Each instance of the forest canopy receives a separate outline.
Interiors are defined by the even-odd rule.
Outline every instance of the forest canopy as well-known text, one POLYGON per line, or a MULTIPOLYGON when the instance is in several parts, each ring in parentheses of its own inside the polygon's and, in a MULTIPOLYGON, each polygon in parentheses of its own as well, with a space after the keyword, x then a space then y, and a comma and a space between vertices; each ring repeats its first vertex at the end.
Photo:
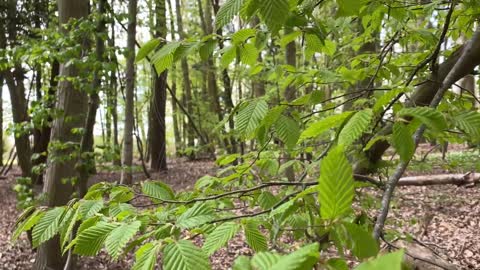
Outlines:
POLYGON ((33 269, 75 269, 82 258, 107 254, 112 261, 129 260, 131 269, 199 270, 212 269, 212 257, 239 237, 249 252, 235 257, 227 267, 235 270, 384 269, 418 269, 415 260, 448 270, 451 265, 439 259, 424 258, 394 241, 413 237, 400 231, 389 214, 397 187, 451 184, 473 186, 480 181, 479 166, 463 164, 463 173, 404 177, 414 164, 431 164, 428 156, 440 148, 444 159, 449 145, 472 154, 473 163, 478 162, 480 131, 480 104, 477 79, 480 60, 480 6, 477 0, 146 0, 142 1, 88 0, 5 0, 0 3, 0 63, 1 127, 1 175, 5 175, 14 167, 19 169, 13 184, 20 213, 11 233, 11 240, 27 239, 36 255, 33 269), (193 170, 186 164, 175 184, 164 179, 174 161, 183 160, 189 165, 204 159, 216 162, 211 171, 187 185, 180 185, 193 170), (431 143, 432 148, 424 153, 418 149, 431 143), (4 154, 7 145, 13 150, 4 154))

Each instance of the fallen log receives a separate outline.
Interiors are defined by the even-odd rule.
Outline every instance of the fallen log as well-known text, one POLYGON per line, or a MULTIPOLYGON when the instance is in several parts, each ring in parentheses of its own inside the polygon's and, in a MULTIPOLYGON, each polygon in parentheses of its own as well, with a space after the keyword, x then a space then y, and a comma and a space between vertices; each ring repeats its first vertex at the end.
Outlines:
POLYGON ((400 178, 398 185, 401 186, 421 186, 438 185, 442 185, 451 184, 461 186, 469 185, 473 185, 480 182, 480 173, 468 173, 466 174, 450 174, 430 175, 414 176, 404 177, 400 178))

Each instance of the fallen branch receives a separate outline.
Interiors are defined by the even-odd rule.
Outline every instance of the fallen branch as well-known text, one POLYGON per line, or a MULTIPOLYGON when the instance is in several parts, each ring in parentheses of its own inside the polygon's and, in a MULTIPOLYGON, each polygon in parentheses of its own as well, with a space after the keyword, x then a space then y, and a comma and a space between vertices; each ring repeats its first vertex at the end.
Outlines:
POLYGON ((475 184, 480 182, 480 173, 469 173, 465 174, 451 174, 429 175, 417 176, 403 177, 399 180, 398 185, 401 186, 419 186, 442 185, 451 184, 460 186, 471 185, 475 184))

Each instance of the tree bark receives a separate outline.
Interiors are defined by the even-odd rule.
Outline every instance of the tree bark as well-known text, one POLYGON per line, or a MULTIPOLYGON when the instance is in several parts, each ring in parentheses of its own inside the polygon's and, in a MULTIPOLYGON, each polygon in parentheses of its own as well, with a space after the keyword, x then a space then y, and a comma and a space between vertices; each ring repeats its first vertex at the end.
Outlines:
MULTIPOLYGON (((149 141, 151 162, 150 166, 153 171, 162 171, 167 170, 166 153, 166 128, 165 124, 166 110, 166 99, 167 71, 162 72, 161 74, 157 74, 154 66, 151 67, 153 79, 152 100, 150 106, 150 110, 149 141)), ((155 24, 156 29, 154 35, 157 38, 161 38, 165 39, 167 34, 166 9, 165 0, 155 0, 155 13, 156 17, 155 24)))
MULTIPOLYGON (((186 58, 182 58, 181 63, 182 74, 183 80, 183 89, 185 105, 187 111, 190 116, 194 115, 193 114, 192 93, 188 62, 186 58)), ((175 5, 177 24, 178 32, 181 40, 186 38, 186 36, 183 27, 183 22, 181 10, 181 0, 175 0, 175 5)), ((193 147, 195 144, 194 137, 194 133, 192 125, 193 125, 192 119, 188 119, 187 126, 185 130, 187 139, 187 143, 188 147, 193 147)))
MULTIPOLYGON (((23 81, 25 77, 25 72, 20 63, 16 62, 13 66, 13 69, 7 69, 1 72, 8 87, 10 95, 12 110, 12 115, 14 124, 19 125, 25 124, 29 120, 27 112, 28 105, 25 96, 25 86, 23 81)), ((9 41, 11 45, 17 43, 16 35, 17 37, 17 0, 10 0, 4 4, 6 4, 7 15, 6 19, 0 17, 0 48, 7 49, 7 39, 5 29, 7 29, 9 41)), ((31 161, 31 148, 29 138, 29 132, 25 131, 19 132, 21 133, 16 132, 14 137, 18 160, 18 164, 21 169, 23 177, 31 177, 31 170, 32 166, 31 161)))
MULTIPOLYGON (((58 85, 56 108, 64 113, 54 120, 52 128, 51 139, 52 143, 65 145, 66 144, 79 144, 81 137, 79 134, 73 133, 72 130, 83 127, 85 120, 85 113, 87 110, 87 96, 85 92, 75 88, 73 84, 68 80, 61 80, 58 85)), ((76 159, 72 152, 76 150, 69 147, 66 149, 57 149, 53 148, 49 155, 48 167, 46 173, 44 189, 43 190, 46 195, 46 205, 49 207, 64 205, 70 200, 74 190, 74 186, 70 179, 79 177, 75 169, 76 159)), ((59 238, 55 237, 41 245, 38 249, 33 269, 38 270, 43 270, 52 269, 59 270, 63 268, 66 259, 61 253, 59 243, 59 238)), ((80 19, 88 16, 89 8, 89 0, 83 0, 71 1, 69 0, 58 0, 58 14, 62 32, 68 36, 67 30, 63 26, 68 23, 71 19, 80 19)), ((76 77, 81 74, 75 66, 62 63, 60 67, 60 76, 64 78, 76 77)), ((83 55, 78 56, 80 59, 83 55)))
MULTIPOLYGON (((179 121, 177 104, 172 95, 171 99, 172 113, 173 123, 173 127, 175 142, 175 151, 177 156, 181 156, 179 154, 184 148, 183 142, 181 138, 180 130, 179 125, 179 121)), ((175 41, 175 27, 173 9, 171 0, 168 0, 170 24, 170 29, 171 39, 175 41)), ((175 65, 170 70, 172 84, 171 88, 174 96, 176 95, 177 85, 177 69, 175 65)))
POLYGON ((2 75, 0 73, 0 166, 3 166, 4 164, 3 159, 4 151, 4 147, 3 128, 3 99, 1 99, 1 98, 3 94, 3 86, 4 80, 2 75))
POLYGON ((135 77, 135 46, 136 30, 137 0, 130 0, 128 7, 129 20, 127 38, 127 58, 126 69, 125 110, 124 141, 123 148, 122 163, 121 184, 131 184, 133 180, 132 172, 133 158, 133 136, 134 114, 134 99, 135 77))
MULTIPOLYGON (((79 187, 79 197, 83 197, 87 193, 88 180, 91 174, 95 171, 94 147, 94 126, 95 126, 97 110, 99 106, 99 97, 98 93, 100 92, 102 80, 100 71, 97 67, 94 72, 91 92, 89 96, 89 104, 87 112, 87 116, 84 125, 84 132, 81 139, 80 146, 80 155, 77 167, 79 174, 78 189, 79 187)), ((103 64, 104 60, 105 45, 102 35, 106 33, 105 21, 103 17, 106 11, 106 0, 99 0, 97 11, 100 18, 97 23, 96 48, 95 46, 96 61, 103 64)))

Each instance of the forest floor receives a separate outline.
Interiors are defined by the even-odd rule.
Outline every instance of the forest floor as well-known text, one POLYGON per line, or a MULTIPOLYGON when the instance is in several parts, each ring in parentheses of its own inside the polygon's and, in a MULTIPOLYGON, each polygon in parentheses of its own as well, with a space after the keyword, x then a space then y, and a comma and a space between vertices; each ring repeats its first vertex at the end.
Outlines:
MULTIPOLYGON (((446 260, 454 264, 460 269, 480 269, 480 191, 478 186, 470 188, 447 185, 423 187, 398 187, 390 214, 388 228, 409 234, 433 250, 446 260)), ((15 193, 12 189, 15 177, 19 175, 15 168, 6 179, 0 179, 0 269, 31 269, 35 254, 31 250, 25 234, 15 243, 10 242, 11 229, 19 212, 16 207, 15 193)), ((178 159, 170 162, 168 172, 153 176, 152 179, 160 179, 178 190, 190 188, 198 178, 206 174, 215 174, 215 162, 207 161, 201 161, 189 162, 178 159)), ((214 269, 228 269, 236 257, 240 255, 250 255, 252 251, 244 244, 243 235, 238 235, 224 248, 215 253, 211 260, 214 269)), ((117 262, 111 262, 105 252, 94 258, 83 258, 78 263, 80 269, 129 269, 133 260, 131 255, 117 262)), ((445 163, 435 163, 427 168, 420 163, 411 164, 415 171, 409 171, 409 175, 452 172, 452 167, 445 163)), ((119 180, 119 173, 100 173, 92 179, 93 182, 119 180)), ((475 159, 472 166, 476 167, 480 161, 476 153, 475 159)), ((474 168, 460 169, 453 170, 457 172, 467 172, 474 168)), ((143 174, 139 172, 135 179, 139 180, 143 178, 143 174)), ((454 155, 446 158, 459 162, 454 155)), ((459 153, 464 149, 454 149, 459 153)))

